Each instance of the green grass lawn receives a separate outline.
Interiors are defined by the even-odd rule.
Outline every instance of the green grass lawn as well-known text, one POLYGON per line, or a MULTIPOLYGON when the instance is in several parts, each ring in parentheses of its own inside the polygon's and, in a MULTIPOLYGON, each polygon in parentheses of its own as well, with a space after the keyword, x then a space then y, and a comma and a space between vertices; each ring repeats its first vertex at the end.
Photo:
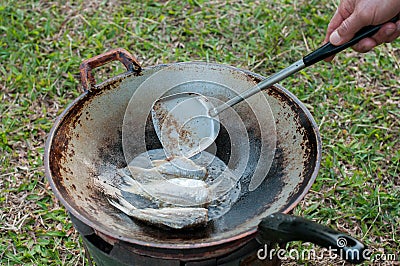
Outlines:
MULTIPOLYGON (((69 103, 80 94, 79 81, 79 66, 81 61, 116 47, 125 48, 137 57, 143 66, 184 61, 203 61, 227 64, 256 72, 265 76, 285 67, 321 45, 330 18, 334 13, 337 2, 328 0, 210 1, 143 1, 132 3, 125 1, 76 1, 65 3, 61 1, 4 1, 0 3, 0 115, 1 122, 0 139, 0 265, 86 265, 81 243, 63 207, 57 202, 44 176, 43 157, 45 139, 55 119, 69 103)), ((322 62, 281 83, 307 105, 319 126, 323 142, 322 165, 317 179, 308 195, 295 209, 294 213, 336 228, 362 240, 376 253, 399 253, 400 239, 400 143, 400 41, 390 44, 385 44, 366 54, 358 54, 350 50, 338 55, 333 63, 322 62)), ((123 71, 123 67, 115 63, 98 70, 97 79, 103 80, 123 71)), ((309 245, 294 243, 289 246, 305 250, 309 245)), ((335 265, 343 265, 339 259, 323 263, 335 265)), ((312 265, 319 265, 318 261, 303 261, 312 265)), ((296 264, 293 260, 284 264, 296 264)))

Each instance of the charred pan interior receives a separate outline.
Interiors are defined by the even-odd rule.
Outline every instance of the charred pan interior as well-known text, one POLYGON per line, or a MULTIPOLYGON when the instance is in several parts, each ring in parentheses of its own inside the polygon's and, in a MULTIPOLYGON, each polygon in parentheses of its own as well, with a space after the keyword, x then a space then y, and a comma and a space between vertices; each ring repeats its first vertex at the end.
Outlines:
POLYGON ((181 83, 202 78, 225 84, 234 88, 237 92, 220 89, 209 91, 205 88, 200 88, 202 93, 223 101, 254 85, 262 77, 234 68, 217 64, 186 63, 166 65, 143 69, 139 77, 129 72, 98 85, 75 100, 57 120, 50 134, 46 147, 45 164, 47 176, 56 195, 72 215, 81 222, 101 235, 105 235, 123 243, 134 245, 136 249, 151 250, 157 254, 162 250, 185 250, 188 257, 206 248, 212 248, 214 256, 227 251, 227 247, 236 248, 238 242, 245 243, 251 240, 256 232, 257 225, 262 217, 277 211, 288 212, 301 200, 315 179, 320 164, 321 146, 318 130, 310 114, 299 100, 282 87, 276 86, 236 106, 235 110, 242 119, 248 136, 247 143, 236 142, 231 138, 232 134, 223 125, 216 141, 216 155, 232 168, 243 168, 241 180, 243 191, 238 201, 227 214, 211 223, 204 229, 187 232, 173 231, 166 232, 133 220, 112 207, 103 196, 93 187, 93 178, 105 169, 125 167, 127 161, 148 149, 162 148, 149 119, 149 113, 152 102, 162 95, 156 88, 139 91, 140 86, 162 70, 160 78, 174 79, 181 83), (256 190, 248 192, 249 180, 259 166, 264 164, 268 155, 263 154, 264 149, 273 149, 272 165, 264 180, 256 190), (260 124, 257 114, 263 111, 265 99, 270 104, 276 128, 265 129, 265 124, 260 124), (142 99, 142 104, 133 109, 128 108, 133 95, 142 99), (276 142, 271 147, 271 141, 268 137, 273 130, 276 131, 276 142), (123 125, 132 128, 131 136, 125 135, 123 125), (126 116, 135 118, 127 121, 126 116), (245 149, 250 150, 245 157, 245 149))

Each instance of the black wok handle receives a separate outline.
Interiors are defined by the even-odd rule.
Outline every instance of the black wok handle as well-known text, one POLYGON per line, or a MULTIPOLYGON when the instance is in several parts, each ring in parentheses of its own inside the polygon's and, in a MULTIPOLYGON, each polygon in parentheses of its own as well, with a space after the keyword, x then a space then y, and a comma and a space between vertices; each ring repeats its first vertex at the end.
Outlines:
POLYGON ((83 61, 80 66, 80 71, 81 83, 84 90, 88 90, 96 84, 96 82, 92 72, 93 69, 101 66, 112 61, 118 61, 122 63, 128 71, 140 73, 141 69, 141 65, 140 64, 135 57, 131 55, 128 51, 122 48, 116 48, 99 55, 83 61))
POLYGON ((257 237, 259 242, 268 244, 271 243, 284 243, 292 241, 301 241, 310 242, 326 248, 330 248, 332 252, 334 252, 350 263, 360 263, 365 260, 367 250, 365 245, 356 239, 343 233, 334 230, 330 228, 303 218, 280 213, 276 213, 268 216, 263 219, 258 226, 259 233, 257 237))
MULTIPOLYGON (((313 52, 303 57, 303 61, 305 66, 309 66, 338 53, 338 52, 342 51, 347 48, 354 45, 364 38, 369 37, 377 33, 384 23, 379 25, 365 27, 358 31, 352 39, 348 42, 344 44, 338 46, 334 46, 329 42, 319 48, 313 52)), ((398 20, 397 16, 387 22, 392 22, 394 23, 398 20)))

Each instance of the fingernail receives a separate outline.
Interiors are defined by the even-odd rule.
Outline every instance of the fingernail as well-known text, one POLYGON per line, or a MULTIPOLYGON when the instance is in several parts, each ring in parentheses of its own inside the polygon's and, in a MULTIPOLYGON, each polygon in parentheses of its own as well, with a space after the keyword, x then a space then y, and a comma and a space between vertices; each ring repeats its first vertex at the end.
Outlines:
POLYGON ((392 35, 396 30, 395 28, 389 28, 385 30, 385 34, 388 36, 392 35))
POLYGON ((341 38, 337 31, 335 31, 331 34, 330 38, 330 42, 334 45, 336 45, 340 43, 341 39, 341 38))

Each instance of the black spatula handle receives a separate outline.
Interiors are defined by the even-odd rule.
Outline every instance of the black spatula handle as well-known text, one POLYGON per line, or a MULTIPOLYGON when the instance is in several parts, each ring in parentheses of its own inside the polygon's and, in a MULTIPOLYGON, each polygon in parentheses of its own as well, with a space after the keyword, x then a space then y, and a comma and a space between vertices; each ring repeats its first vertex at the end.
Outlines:
MULTIPOLYGON (((365 27, 358 31, 352 39, 348 42, 344 44, 338 46, 334 46, 329 42, 319 48, 313 52, 303 57, 303 61, 305 66, 309 66, 338 53, 339 52, 349 47, 354 45, 364 38, 369 37, 377 33, 384 23, 379 25, 365 27)), ((395 23, 398 19, 397 15, 396 17, 387 22, 391 22, 395 23)))

